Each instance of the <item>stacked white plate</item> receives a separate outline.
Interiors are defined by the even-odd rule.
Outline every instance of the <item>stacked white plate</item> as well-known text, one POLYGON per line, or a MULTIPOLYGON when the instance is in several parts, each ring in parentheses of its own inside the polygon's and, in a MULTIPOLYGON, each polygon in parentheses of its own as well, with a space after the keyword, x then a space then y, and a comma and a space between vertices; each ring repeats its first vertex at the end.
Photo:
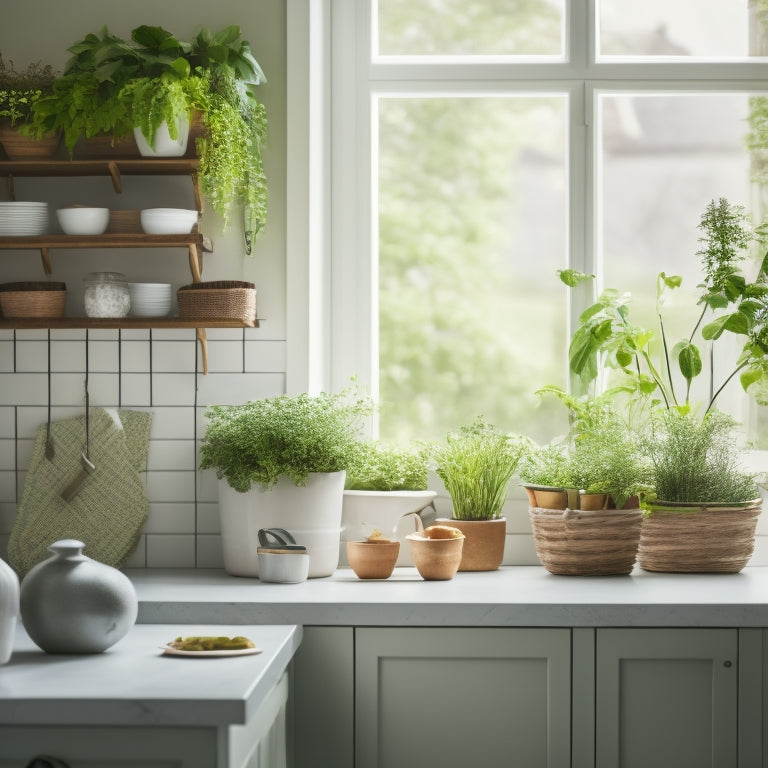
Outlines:
POLYGON ((168 315, 171 309, 171 303, 172 295, 171 284, 161 283, 129 283, 129 288, 131 303, 131 314, 135 316, 150 317, 162 317, 168 315))
POLYGON ((47 234, 49 221, 48 204, 44 202, 0 202, 0 236, 34 236, 47 234))

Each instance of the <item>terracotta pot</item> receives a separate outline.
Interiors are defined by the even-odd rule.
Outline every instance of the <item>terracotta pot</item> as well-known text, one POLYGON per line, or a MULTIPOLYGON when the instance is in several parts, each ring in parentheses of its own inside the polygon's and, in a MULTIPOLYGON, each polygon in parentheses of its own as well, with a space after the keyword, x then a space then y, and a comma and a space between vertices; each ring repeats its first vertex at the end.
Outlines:
POLYGON ((462 531, 465 537, 459 571, 489 571, 498 569, 503 560, 506 537, 506 518, 500 518, 485 520, 463 520, 440 518, 436 522, 454 527, 462 531))
POLYGON ((61 139, 60 132, 41 139, 32 138, 19 133, 18 129, 9 125, 0 125, 0 141, 9 160, 44 159, 53 157, 59 146, 61 139))
POLYGON ((400 548, 400 541, 380 542, 359 541, 355 542, 350 541, 346 543, 348 563, 359 579, 387 579, 393 572, 400 548))
POLYGON ((643 570, 656 572, 725 573, 738 573, 745 567, 753 552, 757 519, 761 511, 760 499, 743 505, 714 504, 708 505, 685 505, 658 501, 643 520, 638 553, 638 564, 643 570))
POLYGON ((611 500, 609 495, 604 493, 581 493, 579 496, 579 508, 582 510, 594 510, 609 509, 611 500))
POLYGON ((418 572, 426 580, 451 580, 459 568, 465 537, 446 539, 434 539, 424 538, 422 534, 416 533, 406 536, 410 543, 411 553, 418 572))
POLYGON ((524 487, 528 496, 530 506, 549 509, 566 509, 568 506, 568 493, 566 489, 546 486, 526 485, 524 487))

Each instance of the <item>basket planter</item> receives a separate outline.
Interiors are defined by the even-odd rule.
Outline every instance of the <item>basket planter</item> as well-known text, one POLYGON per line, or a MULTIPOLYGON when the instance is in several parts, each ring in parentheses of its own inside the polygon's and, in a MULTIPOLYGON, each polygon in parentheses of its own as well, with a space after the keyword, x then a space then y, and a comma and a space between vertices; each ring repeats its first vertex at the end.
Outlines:
POLYGON ((531 507, 529 511, 537 554, 542 564, 549 572, 559 575, 580 575, 589 576, 629 574, 634 567, 641 533, 643 514, 640 509, 557 510, 531 507))
POLYGON ((0 125, 0 142, 9 160, 44 159, 52 158, 56 154, 62 137, 60 132, 38 139, 21 134, 18 129, 9 125, 0 125))
POLYGON ((460 520, 453 518, 437 518, 436 523, 450 526, 459 529, 465 536, 459 571, 486 571, 497 570, 502 563, 506 538, 506 518, 499 518, 484 520, 460 520))
POLYGON ((657 502, 644 518, 638 553, 638 564, 643 570, 659 572, 738 573, 745 567, 753 552, 757 518, 761 511, 760 500, 741 505, 718 504, 702 505, 676 504, 657 502))
POLYGON ((180 288, 177 293, 179 315, 180 319, 193 319, 197 320, 212 319, 237 321, 253 327, 256 320, 256 292, 254 284, 237 281, 210 281, 208 282, 194 283, 180 288))
POLYGON ((17 283, 8 283, 0 285, 0 312, 4 318, 58 318, 64 316, 67 291, 65 283, 61 282, 21 282, 17 283))
POLYGON ((141 158, 133 133, 122 137, 114 137, 110 135, 99 135, 80 139, 74 149, 74 158, 91 159, 141 158))

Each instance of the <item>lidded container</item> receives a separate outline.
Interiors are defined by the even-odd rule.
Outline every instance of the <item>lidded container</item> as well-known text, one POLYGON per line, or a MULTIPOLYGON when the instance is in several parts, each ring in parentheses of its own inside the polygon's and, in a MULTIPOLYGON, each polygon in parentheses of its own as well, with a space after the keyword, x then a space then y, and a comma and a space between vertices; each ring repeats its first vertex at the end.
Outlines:
POLYGON ((130 292, 126 276, 122 273, 112 272, 94 272, 88 274, 84 279, 84 303, 86 316, 96 318, 121 318, 126 316, 130 309, 130 292))

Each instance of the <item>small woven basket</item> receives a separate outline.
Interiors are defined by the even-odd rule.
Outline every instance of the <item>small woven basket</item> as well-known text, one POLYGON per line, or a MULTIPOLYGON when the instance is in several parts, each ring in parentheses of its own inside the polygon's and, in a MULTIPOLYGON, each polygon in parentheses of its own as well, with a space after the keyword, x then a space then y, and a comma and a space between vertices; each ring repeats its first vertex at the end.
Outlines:
POLYGON ((106 233, 118 233, 122 234, 131 233, 142 233, 140 221, 140 210, 110 210, 109 222, 106 233))
POLYGON ((19 318, 58 318, 64 316, 66 299, 66 285, 62 282, 15 282, 0 285, 0 309, 3 317, 8 319, 19 318))
POLYGON ((190 284, 179 288, 177 295, 179 315, 180 319, 213 319, 239 321, 246 325, 253 326, 256 320, 256 292, 254 284, 240 281, 210 281, 190 284))
POLYGON ((560 510, 530 507, 529 511, 537 554, 542 564, 549 572, 559 575, 593 576, 630 574, 634 566, 641 532, 643 512, 639 509, 560 510))
POLYGON ((738 573, 745 567, 753 552, 757 519, 762 509, 759 500, 747 506, 684 506, 678 510, 662 509, 652 510, 643 521, 638 554, 638 564, 643 570, 659 572, 726 573, 738 573))

